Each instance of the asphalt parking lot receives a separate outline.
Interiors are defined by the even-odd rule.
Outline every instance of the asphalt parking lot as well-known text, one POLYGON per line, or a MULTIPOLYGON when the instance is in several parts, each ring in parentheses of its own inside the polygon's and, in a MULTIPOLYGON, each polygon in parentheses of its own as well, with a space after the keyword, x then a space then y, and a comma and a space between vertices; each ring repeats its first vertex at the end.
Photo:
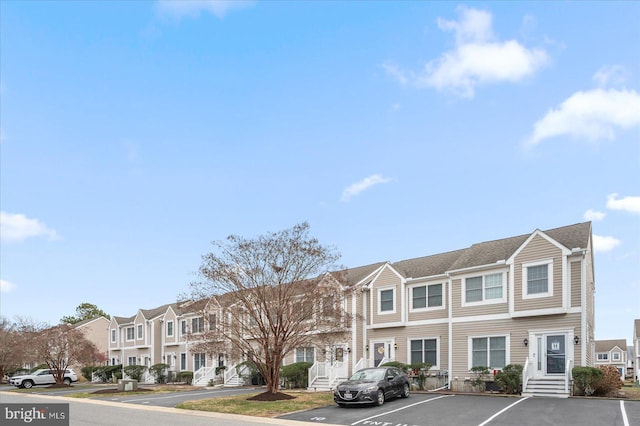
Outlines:
POLYGON ((625 401, 610 399, 601 399, 571 398, 567 399, 549 398, 521 398, 496 396, 418 394, 412 394, 410 398, 392 400, 379 407, 361 406, 342 408, 334 406, 281 416, 285 419, 353 426, 508 426, 574 425, 587 426, 593 425, 630 426, 640 426, 640 401, 625 401))

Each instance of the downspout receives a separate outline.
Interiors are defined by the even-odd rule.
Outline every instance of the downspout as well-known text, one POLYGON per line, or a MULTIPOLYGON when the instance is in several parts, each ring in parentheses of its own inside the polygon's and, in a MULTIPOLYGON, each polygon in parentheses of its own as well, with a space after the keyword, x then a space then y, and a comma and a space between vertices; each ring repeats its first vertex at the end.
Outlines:
POLYGON ((447 387, 451 390, 451 380, 453 371, 452 366, 452 362, 453 344, 452 340, 453 335, 452 324, 452 306, 453 302, 452 297, 452 281, 449 273, 447 273, 448 295, 448 366, 447 387))

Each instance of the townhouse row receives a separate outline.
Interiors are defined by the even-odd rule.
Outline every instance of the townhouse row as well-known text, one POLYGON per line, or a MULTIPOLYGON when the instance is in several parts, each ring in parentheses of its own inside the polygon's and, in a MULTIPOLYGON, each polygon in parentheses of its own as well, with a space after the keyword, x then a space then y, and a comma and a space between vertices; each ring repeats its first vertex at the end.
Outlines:
MULTIPOLYGON (((538 384, 550 382, 557 388, 552 392, 565 396, 569 393, 571 367, 578 365, 594 366, 594 268, 591 222, 586 222, 543 231, 536 230, 528 234, 474 244, 464 249, 396 262, 382 262, 341 271, 340 279, 356 290, 342 296, 342 304, 351 315, 348 337, 327 346, 320 344, 297 348, 284 363, 305 361, 314 363, 309 376, 310 387, 329 387, 359 368, 376 365, 393 360, 409 364, 421 362, 432 364, 430 373, 443 377, 448 386, 455 387, 470 380, 472 366, 485 366, 497 371, 511 363, 524 364, 524 392, 538 393, 538 384)), ((219 319, 219 305, 172 303, 148 310, 141 309, 132 317, 112 317, 109 327, 109 363, 140 364, 148 366, 162 362, 175 371, 194 371, 194 382, 205 384, 215 376, 216 367, 226 366, 224 383, 233 383, 239 379, 233 367, 243 360, 230 350, 207 354, 193 349, 199 333, 203 333, 219 319)))

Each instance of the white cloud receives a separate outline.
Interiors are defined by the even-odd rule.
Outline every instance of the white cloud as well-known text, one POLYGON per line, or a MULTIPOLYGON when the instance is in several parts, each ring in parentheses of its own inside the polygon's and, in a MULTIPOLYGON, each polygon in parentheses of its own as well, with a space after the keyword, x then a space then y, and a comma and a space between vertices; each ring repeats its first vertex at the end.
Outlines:
POLYGON ((602 139, 613 140, 617 129, 628 129, 633 127, 640 126, 640 95, 635 90, 595 89, 588 91, 580 91, 575 93, 563 102, 558 108, 550 110, 544 117, 535 123, 533 132, 525 142, 525 146, 532 147, 545 139, 564 135, 594 141, 602 139))
POLYGON ((374 174, 359 181, 350 185, 343 191, 341 199, 344 202, 348 202, 351 198, 356 196, 375 185, 390 182, 392 179, 385 178, 379 174, 374 174))
POLYGON ((588 221, 599 221, 603 220, 607 213, 596 211, 589 209, 584 214, 584 219, 588 221))
POLYGON ((403 72, 398 66, 391 64, 382 65, 386 72, 404 85, 409 83, 419 88, 434 88, 438 90, 449 90, 463 97, 473 97, 477 86, 505 81, 517 82, 531 75, 548 62, 547 52, 541 49, 528 49, 515 40, 503 41, 496 40, 492 30, 492 15, 488 12, 459 6, 458 11, 460 16, 458 21, 449 21, 438 18, 438 25, 441 30, 455 32, 456 48, 444 53, 440 58, 427 63, 421 73, 403 72))
POLYGON ((605 252, 610 251, 616 247, 620 244, 620 240, 613 237, 607 236, 601 236, 594 234, 593 237, 593 246, 595 252, 605 252))
POLYGON ((256 1, 238 0, 191 0, 187 1, 183 0, 158 0, 157 5, 158 11, 164 14, 174 16, 180 18, 185 17, 195 17, 199 16, 201 12, 208 12, 220 19, 227 15, 230 11, 249 7, 254 5, 256 1))
POLYGON ((0 236, 3 241, 22 241, 28 238, 33 237, 45 236, 52 240, 59 238, 55 230, 49 228, 43 223, 36 219, 31 219, 22 214, 13 214, 2 211, 0 214, 0 236))
POLYGON ((7 293, 13 291, 16 287, 16 285, 8 281, 2 280, 0 280, 0 293, 7 293))
POLYGON ((618 194, 614 193, 607 196, 607 201, 606 208, 613 210, 619 210, 626 211, 631 213, 640 214, 640 196, 629 196, 621 198, 618 198, 618 194))
POLYGON ((628 80, 630 75, 628 70, 624 67, 620 65, 608 65, 602 67, 594 74, 593 79, 599 87, 618 86, 624 84, 628 80))

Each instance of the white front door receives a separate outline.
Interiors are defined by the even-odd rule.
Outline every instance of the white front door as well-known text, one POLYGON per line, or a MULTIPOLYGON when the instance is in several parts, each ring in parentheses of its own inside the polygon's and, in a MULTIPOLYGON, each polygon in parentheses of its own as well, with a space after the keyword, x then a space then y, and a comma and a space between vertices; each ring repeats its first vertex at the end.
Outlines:
POLYGON ((571 340, 569 332, 550 331, 550 332, 531 333, 529 337, 529 356, 532 362, 533 372, 534 378, 541 378, 547 376, 551 376, 564 375, 568 359, 571 359, 573 355, 573 347, 569 344, 571 340))
POLYGON ((392 354, 393 340, 382 340, 380 341, 371 341, 370 348, 371 348, 370 355, 370 366, 374 367, 378 367, 381 363, 386 362, 392 359, 393 355, 392 354))

